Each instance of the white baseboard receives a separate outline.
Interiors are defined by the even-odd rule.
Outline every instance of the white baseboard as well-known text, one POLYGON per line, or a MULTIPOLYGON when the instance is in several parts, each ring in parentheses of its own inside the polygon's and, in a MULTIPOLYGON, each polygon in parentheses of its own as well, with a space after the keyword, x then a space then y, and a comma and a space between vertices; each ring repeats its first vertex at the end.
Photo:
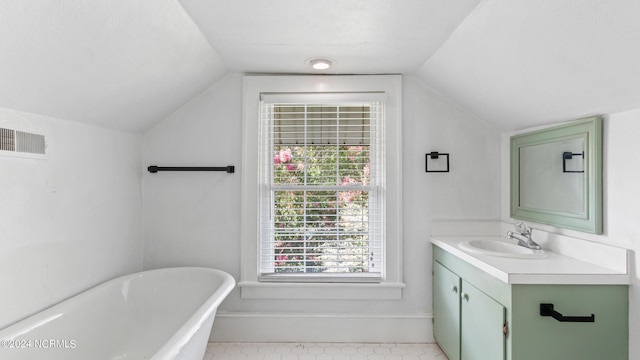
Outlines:
POLYGON ((341 314, 277 313, 255 313, 219 312, 216 316, 209 341, 220 342, 313 342, 318 343, 341 342, 364 343, 429 343, 433 342, 432 314, 423 313, 409 314, 341 314))

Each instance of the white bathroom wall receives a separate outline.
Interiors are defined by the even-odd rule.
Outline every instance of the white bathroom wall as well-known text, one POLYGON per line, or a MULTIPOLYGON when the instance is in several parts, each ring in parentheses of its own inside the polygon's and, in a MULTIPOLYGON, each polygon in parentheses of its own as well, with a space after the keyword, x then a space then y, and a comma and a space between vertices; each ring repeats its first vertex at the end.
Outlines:
POLYGON ((640 359, 640 270, 637 265, 640 251, 640 207, 638 202, 640 198, 640 155, 638 137, 640 133, 640 109, 634 111, 612 114, 605 120, 604 139, 604 161, 605 181, 604 196, 605 200, 604 221, 605 237, 601 240, 634 250, 631 261, 632 267, 632 283, 630 287, 629 312, 629 328, 630 359, 640 359))
POLYGON ((0 155, 0 284, 0 328, 62 300, 105 280, 141 269, 142 251, 140 238, 142 205, 140 186, 140 150, 141 136, 122 133, 58 119, 0 108, 0 127, 15 128, 47 135, 47 159, 35 159, 0 155))
MULTIPOLYGON (((632 250, 631 267, 631 280, 629 306, 629 343, 630 347, 629 358, 634 359, 640 358, 640 270, 637 265, 640 248, 640 227, 637 223, 640 219, 640 207, 638 203, 640 199, 640 155, 638 139, 640 132, 640 109, 631 111, 611 114, 604 116, 603 147, 603 172, 604 186, 603 190, 604 204, 604 234, 596 235, 567 230, 540 224, 532 224, 534 228, 541 229, 590 241, 614 245, 632 250)), ((504 184, 508 184, 509 174, 509 133, 504 133, 502 143, 502 180, 504 184)), ((502 196, 502 218, 506 221, 515 221, 509 218, 509 185, 503 187, 502 196)))
MULTIPOLYGON (((221 306, 214 326, 213 339, 229 341, 396 341, 431 341, 431 254, 428 242, 429 222, 433 219, 496 218, 500 217, 500 132, 469 115, 412 77, 404 77, 403 103, 403 263, 405 288, 401 300, 370 301, 360 300, 243 300, 237 287, 221 306), (425 173, 425 153, 431 151, 449 152, 451 157, 451 173, 425 173)), ((171 172, 143 175, 144 209, 144 268, 185 265, 208 266, 225 270, 240 279, 240 219, 242 127, 242 76, 232 73, 145 134, 143 148, 143 165, 186 166, 213 166, 236 165, 236 174, 171 172)))

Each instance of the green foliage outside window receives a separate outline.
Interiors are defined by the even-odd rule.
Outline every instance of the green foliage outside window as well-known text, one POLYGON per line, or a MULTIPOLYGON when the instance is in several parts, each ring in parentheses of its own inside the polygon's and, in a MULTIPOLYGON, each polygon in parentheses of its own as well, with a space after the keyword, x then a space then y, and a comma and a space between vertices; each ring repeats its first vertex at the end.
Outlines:
POLYGON ((366 272, 374 265, 370 263, 372 255, 369 245, 368 217, 369 213, 369 147, 348 145, 323 145, 285 146, 281 145, 274 148, 274 160, 273 176, 275 188, 274 193, 274 214, 273 225, 274 267, 276 273, 366 272))

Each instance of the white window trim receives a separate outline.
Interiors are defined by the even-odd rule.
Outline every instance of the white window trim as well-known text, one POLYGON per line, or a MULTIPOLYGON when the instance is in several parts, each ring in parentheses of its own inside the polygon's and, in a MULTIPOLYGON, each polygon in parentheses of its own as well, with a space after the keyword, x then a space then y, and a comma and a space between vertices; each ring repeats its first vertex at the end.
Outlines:
POLYGON ((242 298, 285 299, 400 299, 404 285, 402 281, 402 224, 401 220, 402 150, 401 142, 402 128, 402 79, 400 75, 377 75, 375 76, 245 76, 243 95, 243 138, 241 234, 241 279, 239 283, 242 298), (386 127, 385 131, 386 145, 386 217, 385 272, 383 282, 374 284, 351 283, 271 283, 258 281, 259 264, 258 253, 259 240, 258 221, 258 166, 259 108, 260 96, 264 93, 322 93, 381 92, 385 92, 386 127))

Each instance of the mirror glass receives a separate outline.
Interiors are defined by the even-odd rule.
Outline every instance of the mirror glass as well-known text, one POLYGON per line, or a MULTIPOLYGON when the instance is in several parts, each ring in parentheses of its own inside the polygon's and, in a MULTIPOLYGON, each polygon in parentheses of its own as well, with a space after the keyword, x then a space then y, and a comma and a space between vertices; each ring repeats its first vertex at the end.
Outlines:
POLYGON ((585 202, 586 175, 577 169, 583 169, 584 163, 583 158, 576 156, 571 159, 566 159, 561 155, 568 150, 572 153, 583 153, 585 146, 585 138, 579 138, 568 140, 520 147, 520 206, 527 208, 574 213, 586 213, 585 202), (566 168, 575 169, 571 172, 561 171, 564 161, 566 168))
POLYGON ((601 117, 593 117, 511 137, 511 216, 518 219, 528 220, 587 232, 602 233, 602 192, 601 117))

